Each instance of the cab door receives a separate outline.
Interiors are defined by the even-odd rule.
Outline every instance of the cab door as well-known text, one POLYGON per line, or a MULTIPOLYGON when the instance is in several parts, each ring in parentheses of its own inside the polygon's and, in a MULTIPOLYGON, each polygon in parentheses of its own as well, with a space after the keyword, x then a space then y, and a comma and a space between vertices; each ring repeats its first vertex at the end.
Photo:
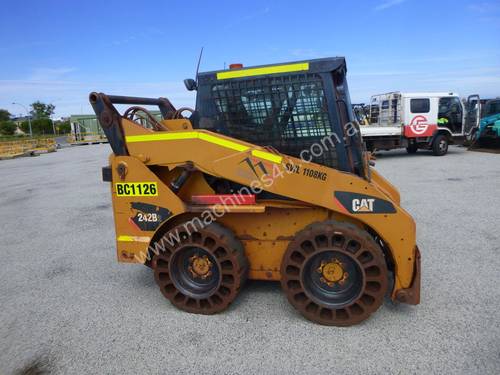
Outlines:
POLYGON ((431 137, 437 129, 438 125, 436 124, 437 116, 437 99, 433 97, 428 97, 422 96, 412 97, 406 96, 404 99, 404 117, 403 121, 404 127, 404 136, 407 138, 412 138, 431 137))
POLYGON ((442 128, 446 128, 454 135, 463 135, 464 119, 464 110, 462 102, 458 96, 445 96, 440 98, 439 97, 438 110, 438 126, 442 128))
POLYGON ((474 132, 476 132, 479 126, 481 110, 481 103, 479 95, 475 94, 469 96, 465 105, 464 116, 464 126, 463 133, 467 139, 472 139, 474 132))

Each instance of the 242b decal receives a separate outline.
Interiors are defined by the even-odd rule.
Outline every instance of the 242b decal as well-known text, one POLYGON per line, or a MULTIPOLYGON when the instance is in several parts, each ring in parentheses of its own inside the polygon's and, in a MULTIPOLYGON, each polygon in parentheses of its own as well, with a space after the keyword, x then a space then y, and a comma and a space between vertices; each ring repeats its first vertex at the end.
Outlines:
POLYGON ((171 216, 171 212, 167 209, 162 207, 150 204, 139 202, 131 202, 131 208, 133 216, 129 218, 130 222, 136 227, 142 231, 153 231, 157 229, 161 223, 167 219, 171 216))

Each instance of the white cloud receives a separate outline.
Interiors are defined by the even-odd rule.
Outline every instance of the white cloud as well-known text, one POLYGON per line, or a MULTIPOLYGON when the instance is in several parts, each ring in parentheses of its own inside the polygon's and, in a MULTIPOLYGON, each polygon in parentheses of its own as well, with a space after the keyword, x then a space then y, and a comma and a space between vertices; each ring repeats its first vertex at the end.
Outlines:
POLYGON ((105 82, 87 82, 64 80, 0 80, 0 108, 4 108, 17 115, 23 112, 20 107, 11 105, 13 101, 27 105, 38 100, 56 105, 55 116, 57 117, 75 114, 89 114, 94 113, 88 101, 88 95, 93 91, 103 92, 108 94, 150 97, 168 97, 176 107, 189 106, 194 107, 194 92, 188 92, 181 81, 177 82, 168 81, 162 82, 139 82, 133 83, 125 81, 105 82))
POLYGON ((299 48, 295 48, 297 49, 290 50, 289 52, 293 57, 302 58, 300 59, 307 58, 317 58, 327 56, 323 53, 321 53, 313 49, 311 49, 305 48, 307 49, 299 48))
POLYGON ((63 77, 69 73, 74 72, 77 68, 67 67, 61 67, 57 68, 36 68, 33 72, 29 78, 29 80, 36 81, 44 81, 55 80, 59 79, 63 77))
POLYGON ((497 96, 500 83, 500 68, 494 65, 478 68, 468 68, 442 71, 428 70, 413 73, 409 72, 395 72, 391 75, 388 71, 383 74, 366 72, 360 72, 348 73, 349 88, 353 102, 367 102, 371 95, 384 92, 397 91, 415 92, 424 91, 451 91, 456 92, 465 97, 471 94, 478 94, 482 97, 489 98, 497 96))
POLYGON ((72 67, 55 67, 47 68, 35 68, 25 79, 0 79, 0 108, 4 108, 13 114, 20 114, 24 112, 19 106, 11 105, 13 101, 27 106, 37 100, 56 105, 55 117, 65 116, 73 114, 89 114, 93 112, 88 100, 88 96, 93 90, 110 94, 149 97, 168 97, 176 107, 187 106, 191 108, 194 104, 194 94, 187 91, 181 80, 177 81, 151 82, 109 81, 83 81, 70 74, 78 70, 72 67))
POLYGON ((267 5, 267 7, 261 9, 254 12, 251 12, 238 19, 239 18, 233 18, 232 21, 225 24, 223 28, 225 29, 229 29, 234 27, 243 23, 247 23, 255 19, 261 18, 268 15, 269 14, 271 9, 267 5))
POLYGON ((491 13, 500 10, 500 4, 496 3, 488 2, 482 2, 478 3, 470 4, 468 7, 469 10, 479 13, 491 13))
POLYGON ((381 3, 374 8, 374 10, 379 11, 381 11, 395 6, 401 4, 407 0, 388 0, 381 3))

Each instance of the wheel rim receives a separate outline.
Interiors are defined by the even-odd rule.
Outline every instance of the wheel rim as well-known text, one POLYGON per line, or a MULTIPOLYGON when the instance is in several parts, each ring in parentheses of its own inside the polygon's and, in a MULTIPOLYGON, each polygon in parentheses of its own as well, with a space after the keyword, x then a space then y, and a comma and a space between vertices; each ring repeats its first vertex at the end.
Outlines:
POLYGON ((350 224, 333 222, 314 223, 298 233, 290 244, 283 258, 281 269, 282 278, 281 283, 289 301, 305 317, 319 324, 345 326, 356 324, 364 320, 381 306, 388 285, 387 268, 382 251, 367 233, 350 224), (341 269, 334 264, 342 263, 341 269), (348 277, 343 278, 346 272, 348 277))
POLYGON ((197 298, 208 298, 217 288, 221 281, 221 276, 220 267, 215 257, 202 247, 183 247, 173 255, 169 265, 171 279, 176 288, 182 293, 190 297, 197 298))
POLYGON ((447 147, 447 143, 446 140, 442 139, 439 143, 439 148, 441 152, 442 152, 446 151, 447 147))
POLYGON ((303 282, 305 291, 315 302, 331 308, 339 308, 349 304, 353 301, 358 298, 362 290, 364 277, 363 273, 359 264, 354 258, 344 252, 336 251, 323 251, 313 255, 306 260, 302 270, 301 278, 303 282))

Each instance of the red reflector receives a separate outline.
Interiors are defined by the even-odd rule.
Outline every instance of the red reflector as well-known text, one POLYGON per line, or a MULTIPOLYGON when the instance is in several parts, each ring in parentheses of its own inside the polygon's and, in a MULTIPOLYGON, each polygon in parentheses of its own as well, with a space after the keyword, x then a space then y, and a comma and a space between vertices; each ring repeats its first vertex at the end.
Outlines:
POLYGON ((239 69, 243 68, 243 64, 239 63, 234 63, 229 65, 229 69, 239 69))
POLYGON ((197 204, 224 204, 229 206, 232 205, 251 205, 256 204, 255 195, 250 195, 228 194, 224 194, 222 195, 196 195, 191 197, 192 203, 197 204))

